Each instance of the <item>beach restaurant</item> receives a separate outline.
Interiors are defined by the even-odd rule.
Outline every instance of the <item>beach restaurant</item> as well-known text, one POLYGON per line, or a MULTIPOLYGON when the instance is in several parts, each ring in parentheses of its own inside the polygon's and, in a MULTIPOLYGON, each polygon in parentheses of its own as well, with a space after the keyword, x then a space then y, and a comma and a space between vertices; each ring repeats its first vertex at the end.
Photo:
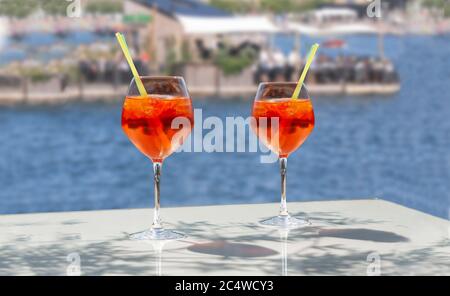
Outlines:
MULTIPOLYGON (((351 34, 361 34, 376 35, 379 31, 373 26, 365 23, 345 22, 324 24, 323 19, 356 19, 356 13, 350 9, 334 8, 320 9, 315 12, 315 18, 321 20, 321 24, 298 22, 289 19, 281 22, 264 15, 235 15, 197 1, 187 0, 178 1, 140 0, 126 0, 124 6, 124 16, 125 30, 137 52, 148 52, 150 72, 156 73, 165 72, 184 76, 189 85, 190 92, 197 96, 219 95, 223 97, 243 96, 253 94, 256 86, 255 81, 262 81, 258 75, 258 66, 255 60, 229 75, 222 67, 231 67, 234 61, 226 60, 219 66, 216 58, 221 49, 240 51, 246 47, 254 48, 257 55, 270 47, 275 33, 286 33, 295 35, 295 48, 300 49, 300 35, 327 37, 351 34)), ((381 85, 337 82, 319 85, 311 84, 312 93, 331 94, 347 93, 358 94, 380 93, 385 94, 396 93, 399 89, 399 83, 393 83, 381 85)), ((293 78, 284 78, 285 81, 293 78)))
POLYGON ((264 16, 238 16, 196 1, 188 0, 179 1, 167 0, 127 0, 124 4, 124 17, 125 23, 130 23, 126 30, 133 31, 142 43, 147 45, 153 53, 153 60, 159 64, 163 64, 167 58, 168 48, 173 48, 178 58, 181 58, 183 43, 187 43, 195 61, 197 51, 194 47, 201 42, 207 46, 213 46, 225 35, 233 37, 231 41, 240 41, 251 38, 254 42, 268 33, 275 33, 277 29, 270 19, 264 16))
POLYGON ((208 57, 224 43, 237 47, 248 42, 259 47, 268 43, 271 35, 278 30, 274 23, 266 16, 245 16, 233 15, 229 13, 202 3, 188 0, 180 1, 136 0, 126 0, 124 6, 124 19, 145 19, 147 22, 131 22, 126 26, 127 36, 132 36, 136 40, 132 43, 140 47, 139 51, 147 51, 150 55, 150 67, 156 71, 166 67, 169 61, 183 62, 183 68, 179 69, 179 73, 185 76, 189 82, 191 91, 198 93, 214 93, 221 87, 241 93, 243 92, 238 88, 251 86, 250 92, 254 92, 253 74, 250 68, 237 75, 224 75, 208 57), (226 88, 230 84, 234 88, 226 88))

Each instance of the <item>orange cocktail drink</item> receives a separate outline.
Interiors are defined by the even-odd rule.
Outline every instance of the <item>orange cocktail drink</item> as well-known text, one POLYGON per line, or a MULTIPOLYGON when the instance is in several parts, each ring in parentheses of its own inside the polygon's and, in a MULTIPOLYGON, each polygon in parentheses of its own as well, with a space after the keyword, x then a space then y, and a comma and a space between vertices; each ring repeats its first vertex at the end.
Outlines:
POLYGON ((189 134, 193 126, 193 114, 191 100, 185 97, 175 97, 156 95, 150 95, 144 98, 140 96, 127 96, 123 105, 122 120, 122 127, 125 133, 133 144, 145 155, 155 162, 161 162, 168 156, 178 149, 182 143, 182 139, 185 139, 189 134), (190 124, 174 124, 175 118, 185 118, 190 124), (178 139, 174 139, 175 135, 178 139))
POLYGON ((281 98, 279 99, 272 99, 255 101, 252 114, 255 119, 256 127, 255 132, 263 143, 270 149, 281 157, 286 157, 292 152, 301 146, 312 131, 314 127, 314 116, 313 107, 310 99, 301 99, 281 98))

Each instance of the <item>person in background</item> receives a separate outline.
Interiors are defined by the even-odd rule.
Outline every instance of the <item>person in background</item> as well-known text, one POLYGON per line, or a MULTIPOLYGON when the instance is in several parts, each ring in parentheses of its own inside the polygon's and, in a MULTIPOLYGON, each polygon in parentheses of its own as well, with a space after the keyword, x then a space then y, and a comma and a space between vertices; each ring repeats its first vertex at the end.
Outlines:
POLYGON ((89 80, 94 81, 98 81, 99 77, 99 66, 97 60, 93 58, 90 58, 88 64, 90 69, 91 79, 89 80))
POLYGON ((287 58, 287 61, 285 69, 284 76, 285 81, 294 81, 297 79, 293 77, 293 74, 299 72, 299 69, 301 65, 301 58, 296 48, 294 48, 289 54, 287 58))
POLYGON ((68 85, 68 81, 69 79, 68 75, 64 72, 62 72, 58 75, 59 77, 60 87, 60 91, 63 92, 64 92, 68 85))
POLYGON ((98 80, 102 82, 107 82, 108 78, 106 75, 106 64, 107 62, 105 57, 103 56, 102 56, 97 60, 98 68, 98 80))
POLYGON ((345 66, 344 66, 346 73, 346 82, 355 82, 355 67, 357 60, 356 56, 352 56, 354 55, 345 58, 345 66))
POLYGON ((270 81, 282 81, 284 78, 284 70, 286 66, 286 59, 284 55, 280 49, 276 49, 273 53, 273 61, 274 65, 273 72, 271 75, 272 80, 270 81))
MULTIPOLYGON (((306 77, 306 82, 312 84, 317 84, 318 82, 318 66, 319 64, 317 60, 313 60, 313 62, 311 63, 309 71, 307 76, 306 77)), ((300 67, 301 71, 300 69, 299 74, 303 69, 305 65, 305 60, 303 60, 300 67)))
POLYGON ((364 83, 368 80, 367 79, 366 63, 364 59, 358 59, 354 67, 355 77, 355 82, 358 83, 364 83))
POLYGON ((381 83, 383 79, 384 64, 382 59, 375 59, 373 62, 372 66, 373 72, 373 81, 371 82, 377 83, 381 83))
POLYGON ((272 69, 272 62, 269 49, 266 47, 264 47, 260 50, 259 55, 258 62, 258 66, 255 79, 257 83, 261 81, 269 81, 269 74, 272 69))
POLYGON ((122 59, 119 63, 117 69, 118 67, 119 77, 119 81, 122 83, 127 83, 130 79, 129 69, 126 60, 122 59))
POLYGON ((327 57, 325 55, 321 54, 320 54, 317 59, 317 61, 314 65, 313 72, 316 79, 317 83, 321 84, 326 82, 326 74, 324 65, 326 62, 327 57))
POLYGON ((395 71, 393 63, 387 59, 384 59, 382 62, 383 66, 382 77, 382 82, 385 83, 392 83, 397 81, 398 79, 397 74, 395 71))
POLYGON ((345 61, 343 56, 342 55, 338 55, 335 61, 335 65, 333 75, 335 79, 335 82, 339 82, 340 83, 347 80, 347 73, 345 67, 345 61))
POLYGON ((336 68, 336 64, 335 63, 330 57, 326 56, 324 56, 324 59, 321 65, 321 70, 323 74, 324 80, 327 83, 331 83, 335 81, 335 77, 334 76, 336 68))
POLYGON ((112 83, 115 89, 116 88, 118 84, 118 77, 116 69, 116 64, 113 59, 107 59, 105 66, 105 73, 104 75, 106 80, 112 82, 112 83))

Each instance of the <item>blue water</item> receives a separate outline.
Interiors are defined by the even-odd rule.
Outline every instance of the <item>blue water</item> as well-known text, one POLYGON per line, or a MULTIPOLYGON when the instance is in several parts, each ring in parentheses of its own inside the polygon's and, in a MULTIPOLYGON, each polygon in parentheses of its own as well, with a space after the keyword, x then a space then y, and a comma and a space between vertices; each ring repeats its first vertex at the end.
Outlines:
MULTIPOLYGON (((344 97, 313 97, 316 116, 316 127, 307 142, 289 158, 288 175, 288 201, 351 199, 373 197, 382 198, 438 216, 447 218, 450 205, 450 98, 448 90, 450 79, 450 36, 444 37, 423 37, 391 38, 393 44, 388 41, 389 55, 394 57, 402 82, 402 90, 394 96, 344 97)), ((13 213, 146 207, 152 206, 152 181, 151 164, 129 142, 121 130, 120 121, 121 106, 119 97, 116 103, 71 104, 62 106, 17 107, 0 107, 0 213, 13 213)), ((162 206, 275 202, 279 200, 279 178, 277 164, 260 164, 259 153, 176 153, 167 159, 163 167, 162 206)), ((203 109, 203 116, 249 116, 251 101, 218 102, 196 100, 194 106, 203 109)))

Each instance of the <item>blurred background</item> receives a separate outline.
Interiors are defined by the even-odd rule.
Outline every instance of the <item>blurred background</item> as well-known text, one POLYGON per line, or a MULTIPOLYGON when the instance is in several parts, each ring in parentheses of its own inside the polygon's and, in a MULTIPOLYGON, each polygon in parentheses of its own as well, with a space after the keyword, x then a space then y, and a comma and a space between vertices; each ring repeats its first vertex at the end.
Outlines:
MULTIPOLYGON (((306 79, 316 113, 316 127, 307 142, 289 158, 288 201, 381 198, 448 219, 450 209, 450 98, 448 90, 450 79, 450 2, 445 0, 348 0, 153 0, 0 0, 0 214, 147 207, 152 206, 152 165, 128 140, 121 130, 120 120, 122 103, 130 78, 130 71, 114 37, 116 31, 124 32, 141 75, 184 75, 195 106, 203 110, 203 116, 249 116, 257 85, 261 81, 296 81, 309 48, 315 41, 322 45, 306 79)), ((275 202, 279 201, 279 176, 277 164, 260 164, 260 153, 175 153, 165 161, 162 182, 162 206, 275 202)))

